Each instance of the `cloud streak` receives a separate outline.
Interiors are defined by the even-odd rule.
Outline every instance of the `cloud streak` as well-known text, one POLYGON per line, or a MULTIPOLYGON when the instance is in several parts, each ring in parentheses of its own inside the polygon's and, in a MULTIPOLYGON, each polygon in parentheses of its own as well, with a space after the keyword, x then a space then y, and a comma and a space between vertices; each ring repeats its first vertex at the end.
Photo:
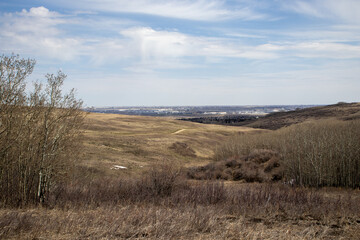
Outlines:
POLYGON ((345 22, 355 24, 360 24, 360 1, 356 0, 340 0, 342 1, 336 0, 299 0, 295 1, 288 2, 290 1, 283 2, 283 6, 288 9, 289 9, 298 13, 320 18, 340 19, 345 22))
MULTIPOLYGON (((330 0, 328 6, 323 6, 322 0, 308 1, 304 0, 290 1, 272 1, 275 5, 279 3, 285 8, 268 11, 265 15, 257 13, 267 10, 270 4, 261 4, 268 1, 239 0, 232 6, 229 1, 212 0, 208 1, 203 0, 187 1, 173 0, 167 1, 157 0, 111 1, 80 0, 77 7, 70 8, 70 1, 65 0, 69 7, 64 6, 61 10, 46 5, 0 15, 0 51, 6 54, 15 53, 36 59, 44 72, 61 67, 74 79, 75 87, 80 89, 83 99, 93 105, 101 99, 101 105, 118 102, 132 104, 160 104, 167 99, 173 99, 171 104, 228 104, 234 101, 238 104, 260 104, 274 97, 269 91, 276 93, 277 103, 285 102, 280 93, 289 92, 286 96, 291 99, 301 89, 293 103, 301 103, 305 92, 312 92, 312 97, 308 103, 324 102, 335 94, 337 89, 343 89, 343 97, 347 88, 351 94, 350 99, 357 95, 350 86, 358 87, 358 68, 360 60, 360 29, 355 15, 344 16, 342 8, 347 9, 351 4, 351 0, 345 0, 343 4, 330 0), (332 85, 325 99, 320 97, 324 85, 332 85), (267 23, 268 16, 273 17, 280 14, 279 20, 267 23), (188 102, 180 102, 184 95, 188 102), (258 100, 259 95, 264 96, 264 100, 258 100), (304 20, 304 24, 299 24, 299 20, 304 20), (313 17, 309 22, 308 15, 313 17), (243 21, 252 19, 257 21, 243 21), (130 102, 130 98, 137 99, 130 102)), ((359 5, 354 3, 354 10, 359 5)))
POLYGON ((146 68, 162 69, 171 68, 188 68, 193 66, 197 67, 202 64, 207 64, 207 59, 217 59, 221 62, 225 58, 233 58, 255 60, 266 60, 284 57, 343 59, 360 58, 360 45, 347 44, 346 42, 341 43, 334 41, 320 41, 315 39, 297 40, 291 40, 280 42, 267 42, 267 38, 260 38, 262 43, 256 44, 245 43, 238 37, 220 37, 194 36, 177 31, 161 30, 156 30, 150 27, 132 27, 111 21, 112 26, 116 25, 120 30, 116 31, 110 26, 111 36, 103 37, 96 35, 90 35, 86 37, 77 36, 66 30, 67 27, 84 26, 80 16, 69 17, 56 12, 50 11, 44 6, 11 14, 2 15, 1 48, 2 52, 9 50, 36 55, 40 55, 46 58, 73 61, 81 57, 89 58, 91 64, 98 65, 117 62, 127 61, 122 67, 128 69, 134 69, 133 65, 140 64, 146 68), (192 58, 202 58, 203 60, 195 65, 188 60, 192 58))
POLYGON ((256 12, 253 8, 240 4, 237 5, 236 9, 231 8, 225 4, 227 1, 219 0, 130 0, 132 1, 124 0, 81 0, 75 1, 63 0, 61 1, 53 1, 53 4, 58 4, 72 6, 70 7, 84 10, 112 12, 119 13, 128 13, 153 15, 162 17, 183 19, 201 21, 219 21, 236 18, 240 19, 249 20, 264 19, 267 15, 256 12))

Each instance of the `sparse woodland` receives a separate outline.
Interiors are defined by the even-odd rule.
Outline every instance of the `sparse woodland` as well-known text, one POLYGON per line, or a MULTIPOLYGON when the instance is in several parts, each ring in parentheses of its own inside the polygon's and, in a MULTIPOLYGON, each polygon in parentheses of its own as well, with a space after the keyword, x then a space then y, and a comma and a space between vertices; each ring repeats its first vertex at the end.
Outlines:
MULTIPOLYGON (((274 131, 256 134, 235 136, 220 146, 216 149, 215 158, 219 161, 229 159, 238 159, 242 156, 248 156, 255 151, 275 151, 278 155, 278 162, 282 168, 282 174, 288 181, 293 179, 294 184, 311 187, 322 187, 326 186, 360 188, 360 120, 338 121, 340 120, 319 120, 290 126, 274 131)), ((260 169, 256 174, 261 178, 262 171, 260 169)))
POLYGON ((45 202, 51 189, 58 181, 62 181, 70 171, 69 170, 76 155, 76 146, 84 113, 79 112, 82 102, 76 99, 73 91, 64 95, 61 90, 66 75, 59 71, 57 75, 51 74, 46 75, 47 84, 35 83, 33 89, 29 94, 26 90, 27 78, 33 70, 36 61, 29 59, 22 59, 18 56, 0 56, 0 174, 0 197, 1 205, 8 206, 20 206, 38 202, 45 202))
MULTIPOLYGON (((184 168, 175 163, 155 165, 144 170, 136 177, 120 177, 98 176, 92 179, 84 178, 76 161, 82 145, 81 136, 85 114, 81 110, 82 102, 75 97, 73 90, 66 94, 62 94, 62 85, 67 75, 61 72, 46 75, 46 83, 35 83, 31 91, 27 90, 27 78, 33 71, 36 61, 13 55, 0 57, 0 210, 0 239, 356 239, 360 234, 360 167, 360 120, 343 121, 333 120, 308 122, 272 131, 250 132, 231 137, 218 146, 215 152, 213 162, 205 166, 184 168), (293 180, 291 185, 282 182, 293 180)), ((166 148, 183 157, 196 157, 196 152, 185 143, 175 143, 166 148)))

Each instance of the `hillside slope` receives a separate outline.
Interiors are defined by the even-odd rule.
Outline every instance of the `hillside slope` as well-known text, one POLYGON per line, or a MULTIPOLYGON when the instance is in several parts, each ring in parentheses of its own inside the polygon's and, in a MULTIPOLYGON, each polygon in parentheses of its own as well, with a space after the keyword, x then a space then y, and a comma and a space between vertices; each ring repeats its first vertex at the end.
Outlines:
POLYGON ((113 114, 89 113, 86 118, 86 123, 84 129, 84 149, 79 162, 79 166, 83 168, 84 174, 107 175, 117 175, 142 172, 142 170, 152 166, 156 163, 166 161, 183 166, 205 164, 209 162, 213 155, 215 147, 230 136, 243 132, 264 131, 245 127, 237 127, 214 125, 207 125, 196 123, 180 121, 164 117, 154 117, 132 116, 113 114), (115 165, 119 166, 113 169, 115 165))
POLYGON ((338 104, 316 107, 301 109, 293 111, 285 112, 280 112, 272 113, 261 118, 259 118, 250 122, 244 123, 244 126, 256 128, 267 129, 275 130, 280 128, 286 126, 306 121, 322 119, 328 119, 333 118, 341 120, 345 120, 360 119, 360 103, 338 103, 338 104))

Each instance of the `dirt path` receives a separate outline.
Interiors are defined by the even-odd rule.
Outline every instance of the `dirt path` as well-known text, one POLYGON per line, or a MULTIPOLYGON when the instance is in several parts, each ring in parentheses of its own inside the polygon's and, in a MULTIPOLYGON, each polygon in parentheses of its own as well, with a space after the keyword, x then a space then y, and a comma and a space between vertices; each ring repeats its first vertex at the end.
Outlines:
POLYGON ((174 135, 177 134, 178 134, 186 130, 187 129, 181 129, 173 133, 174 135))

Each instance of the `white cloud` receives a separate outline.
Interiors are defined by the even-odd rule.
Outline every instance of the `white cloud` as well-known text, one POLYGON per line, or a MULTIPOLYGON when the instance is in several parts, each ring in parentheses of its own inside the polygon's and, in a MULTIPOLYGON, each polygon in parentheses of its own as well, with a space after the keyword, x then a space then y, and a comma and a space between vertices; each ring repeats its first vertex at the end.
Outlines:
POLYGON ((36 8, 32 8, 28 11, 24 9, 20 12, 12 14, 6 14, 1 17, 2 22, 1 27, 2 31, 0 32, 1 50, 34 55, 38 56, 39 55, 57 59, 69 60, 74 58, 76 54, 74 50, 81 45, 80 41, 73 37, 66 37, 62 36, 63 32, 57 27, 61 24, 68 23, 60 13, 50 11, 44 7, 38 7, 36 8))
POLYGON ((142 59, 142 61, 152 61, 164 58, 195 57, 222 57, 239 58, 260 59, 273 58, 277 56, 271 51, 257 47, 241 44, 239 42, 229 39, 208 37, 194 36, 172 31, 157 31, 151 28, 133 28, 127 29, 121 32, 122 35, 128 38, 128 48, 142 59))
POLYGON ((183 34, 177 32, 161 31, 155 31, 154 29, 141 27, 142 28, 134 28, 128 29, 121 31, 121 34, 126 37, 130 40, 129 44, 133 46, 142 59, 147 59, 161 57, 174 57, 183 56, 187 54, 189 49, 187 48, 191 47, 191 43, 189 37, 183 34))
POLYGON ((298 0, 296 1, 283 1, 283 5, 287 8, 299 13, 321 18, 328 18, 339 19, 346 22, 351 23, 360 23, 360 0, 298 0))
POLYGON ((284 57, 322 58, 335 59, 345 59, 360 58, 360 46, 356 45, 327 41, 318 41, 314 40, 281 42, 277 43, 269 43, 252 46, 243 44, 233 39, 205 37, 192 36, 177 32, 163 31, 159 31, 149 28, 129 28, 120 33, 127 38, 126 49, 140 58, 142 62, 167 61, 172 58, 191 57, 224 58, 239 58, 263 60, 284 57))
POLYGON ((185 79, 180 76, 164 76, 154 73, 111 74, 102 72, 80 76, 75 74, 70 77, 75 78, 78 82, 73 82, 71 87, 79 88, 79 94, 89 106, 115 105, 192 105, 263 104, 328 104, 340 101, 358 101, 358 91, 360 84, 357 77, 360 73, 359 62, 347 62, 341 63, 337 62, 320 65, 316 65, 303 69, 270 70, 266 72, 260 72, 240 73, 235 76, 214 76, 210 73, 197 77, 190 76, 185 79))
MULTIPOLYGON (((344 40, 349 39, 359 39, 359 34, 341 34, 352 32, 346 29, 339 31, 328 32, 327 34, 334 34, 334 39, 324 40, 316 40, 321 37, 314 30, 310 39, 301 39, 297 40, 291 39, 287 42, 279 42, 267 43, 267 38, 260 38, 262 43, 256 45, 243 42, 240 37, 219 37, 197 36, 186 34, 176 31, 157 30, 149 27, 129 27, 129 25, 139 23, 130 22, 123 24, 124 20, 107 19, 99 18, 99 23, 95 26, 96 30, 104 23, 111 23, 108 30, 105 26, 104 31, 111 31, 111 36, 105 37, 95 34, 84 37, 79 36, 76 32, 68 31, 66 27, 85 27, 91 30, 91 26, 82 23, 82 16, 66 16, 49 10, 44 7, 38 7, 12 14, 6 14, 1 17, 0 50, 7 52, 13 52, 52 59, 72 61, 84 56, 92 65, 117 64, 121 68, 133 71, 139 71, 139 66, 143 67, 146 72, 158 69, 188 68, 204 66, 215 59, 221 64, 223 58, 237 58, 255 60, 266 60, 286 57, 345 59, 360 58, 360 47, 357 45, 335 42, 335 36, 345 36, 344 40), (194 63, 195 57, 201 62, 194 63)), ((293 38, 302 33, 293 32, 293 38)), ((249 35, 254 35, 255 31, 251 31, 249 35)), ((260 31, 262 37, 267 35, 260 31)), ((243 30, 242 34, 248 35, 243 30)))
POLYGON ((123 18, 118 21, 100 18, 101 24, 95 25, 97 32, 100 25, 111 23, 108 27, 112 30, 102 29, 112 32, 112 36, 102 37, 96 34, 81 38, 76 32, 66 31, 66 27, 79 26, 90 29, 94 27, 82 22, 80 16, 67 16, 51 11, 44 7, 39 7, 10 14, 5 14, 1 17, 0 50, 7 52, 11 52, 62 60, 74 60, 81 56, 89 58, 93 64, 100 65, 110 62, 119 61, 127 59, 138 61, 145 65, 157 66, 161 68, 184 67, 189 67, 193 64, 181 62, 178 58, 187 57, 222 57, 265 58, 271 56, 267 53, 220 38, 202 37, 193 36, 174 31, 155 30, 148 27, 127 27, 130 22, 123 24, 123 18), (120 29, 116 34, 115 28, 120 29))
POLYGON ((355 59, 360 58, 360 46, 356 45, 346 44, 333 42, 313 41, 306 41, 302 42, 288 42, 272 44, 267 44, 261 45, 257 48, 261 50, 276 51, 280 55, 284 57, 291 57, 314 58, 339 59, 355 59))
POLYGON ((239 3, 235 9, 226 5, 226 1, 220 0, 130 0, 81 0, 75 1, 63 0, 54 2, 65 6, 66 5, 83 10, 100 11, 126 13, 146 14, 166 17, 184 19, 206 21, 215 21, 236 18, 248 20, 261 19, 266 18, 266 15, 258 13, 248 6, 243 6, 239 3))
POLYGON ((46 8, 42 6, 40 7, 34 7, 29 10, 29 12, 25 9, 24 8, 20 14, 21 15, 25 16, 40 17, 47 17, 58 16, 59 14, 55 12, 51 12, 46 8))
POLYGON ((321 57, 331 59, 343 59, 360 58, 360 46, 356 45, 343 44, 339 43, 332 43, 312 42, 308 42, 297 44, 288 48, 295 51, 295 55, 300 57, 321 58, 321 57))

